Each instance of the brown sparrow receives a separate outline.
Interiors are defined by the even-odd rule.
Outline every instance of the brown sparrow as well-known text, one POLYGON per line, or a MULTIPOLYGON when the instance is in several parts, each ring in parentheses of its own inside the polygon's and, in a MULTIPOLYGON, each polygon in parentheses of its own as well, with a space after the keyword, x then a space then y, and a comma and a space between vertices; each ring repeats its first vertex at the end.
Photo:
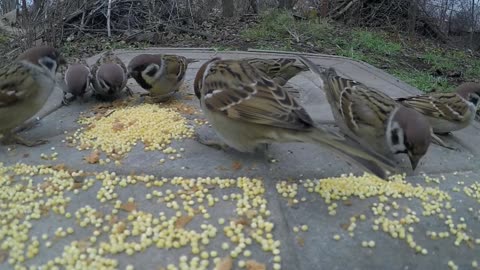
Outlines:
POLYGON ((194 60, 190 60, 182 56, 173 55, 151 54, 142 54, 133 58, 128 65, 128 72, 131 77, 135 79, 138 84, 144 89, 148 91, 150 95, 154 100, 159 102, 168 100, 170 97, 178 91, 184 80, 188 64, 196 61, 194 60))
POLYGON ((20 55, 16 61, 10 65, 5 67, 0 70, 0 132, 3 136, 5 141, 12 141, 29 146, 33 146, 47 142, 44 140, 39 140, 35 142, 30 142, 16 135, 12 134, 12 130, 19 126, 36 114, 44 105, 52 92, 57 82, 56 77, 56 73, 59 66, 66 63, 64 59, 57 50, 51 47, 43 46, 29 49, 20 55))
POLYGON ((299 56, 303 63, 307 65, 313 73, 319 76, 322 82, 322 88, 330 105, 336 123, 342 132, 359 139, 359 143, 368 145, 383 155, 390 156, 394 154, 403 153, 407 154, 414 170, 427 151, 431 141, 431 128, 426 118, 414 110, 403 106, 390 97, 380 92, 375 91, 356 81, 338 76, 334 68, 329 68, 322 72, 314 63, 302 56, 299 56))
POLYGON ((321 127, 316 127, 305 109, 283 88, 260 72, 246 61, 238 60, 222 60, 218 57, 205 62, 197 73, 194 84, 195 92, 200 94, 201 107, 212 126, 227 145, 241 152, 253 152, 257 147, 274 142, 302 142, 319 144, 361 165, 378 176, 384 177, 395 168, 391 161, 347 138, 342 137, 321 127))
POLYGON ((307 71, 309 69, 305 66, 296 64, 296 59, 292 58, 260 59, 262 58, 247 58, 243 59, 263 73, 272 80, 280 86, 284 86, 288 81, 299 73, 303 71, 307 71))
POLYGON ((457 87, 455 91, 450 93, 436 93, 400 98, 396 100, 404 105, 417 111, 426 116, 434 132, 440 134, 459 130, 468 126, 474 121, 476 112, 478 108, 480 100, 480 84, 469 82, 471 83, 465 83, 457 87))
POLYGON ((77 97, 83 97, 86 93, 88 89, 92 77, 89 68, 83 64, 77 63, 69 66, 65 74, 65 78, 66 90, 64 100, 65 104, 71 101, 77 97), (68 99, 66 97, 67 92, 68 93, 72 94, 72 98, 68 99))
POLYGON ((121 91, 125 88, 128 94, 132 95, 131 90, 126 86, 128 78, 127 73, 127 69, 124 63, 111 51, 108 51, 103 54, 91 68, 91 76, 92 78, 91 83, 93 90, 94 95, 98 98, 103 100, 108 99, 116 98, 121 91), (101 66, 102 68, 101 74, 99 74, 101 66))

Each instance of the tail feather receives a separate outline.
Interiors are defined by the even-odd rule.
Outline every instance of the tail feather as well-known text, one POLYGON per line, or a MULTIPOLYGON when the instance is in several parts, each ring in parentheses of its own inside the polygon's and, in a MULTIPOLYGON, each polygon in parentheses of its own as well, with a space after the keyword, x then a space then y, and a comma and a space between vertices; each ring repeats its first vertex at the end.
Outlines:
POLYGON ((390 159, 374 151, 374 150, 367 146, 362 145, 347 137, 341 138, 332 136, 327 132, 321 129, 317 129, 307 134, 306 140, 311 143, 317 144, 326 147, 337 154, 383 179, 387 179, 390 175, 398 172, 396 164, 390 159))
POLYGON ((199 60, 191 58, 187 58, 186 60, 187 64, 196 63, 194 62, 199 62, 199 60))

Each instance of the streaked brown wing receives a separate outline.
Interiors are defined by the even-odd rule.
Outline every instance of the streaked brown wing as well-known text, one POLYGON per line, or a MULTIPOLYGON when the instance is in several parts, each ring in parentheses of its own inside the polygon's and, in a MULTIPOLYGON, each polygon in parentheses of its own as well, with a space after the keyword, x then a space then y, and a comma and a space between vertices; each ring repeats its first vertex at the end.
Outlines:
POLYGON ((33 87, 28 87, 33 84, 33 78, 30 76, 28 76, 28 69, 22 65, 18 63, 19 64, 13 64, 8 68, 4 69, 0 71, 0 107, 5 107, 13 104, 31 95, 33 87))
POLYGON ((260 124, 292 129, 302 129, 311 127, 313 123, 310 117, 302 106, 288 94, 288 92, 261 74, 246 62, 230 60, 226 60, 218 62, 210 68, 210 73, 206 76, 204 84, 205 90, 205 105, 211 110, 221 112, 230 118, 260 124))

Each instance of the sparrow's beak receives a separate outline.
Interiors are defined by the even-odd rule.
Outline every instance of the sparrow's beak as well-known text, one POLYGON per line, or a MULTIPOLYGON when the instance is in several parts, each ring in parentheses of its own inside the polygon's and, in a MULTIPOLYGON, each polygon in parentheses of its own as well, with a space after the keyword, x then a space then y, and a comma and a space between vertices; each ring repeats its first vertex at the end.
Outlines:
POLYGON ((418 165, 419 162, 421 158, 421 156, 410 154, 409 153, 409 158, 412 168, 412 170, 415 170, 418 165))

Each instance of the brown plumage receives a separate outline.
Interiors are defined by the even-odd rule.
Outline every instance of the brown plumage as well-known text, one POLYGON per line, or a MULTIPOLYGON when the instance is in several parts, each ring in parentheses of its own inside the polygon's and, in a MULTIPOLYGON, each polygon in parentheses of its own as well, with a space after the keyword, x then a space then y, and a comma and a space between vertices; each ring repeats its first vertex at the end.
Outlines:
POLYGON ((74 64, 69 66, 65 74, 65 82, 67 86, 67 92, 72 94, 75 97, 81 97, 85 95, 89 86, 91 77, 89 68, 82 64, 74 64))
POLYGON ((130 90, 126 86, 128 77, 127 76, 127 69, 125 65, 120 58, 119 58, 111 51, 107 51, 101 56, 91 68, 91 75, 92 79, 91 82, 94 94, 97 98, 104 99, 112 99, 118 97, 120 93, 125 88, 127 92, 130 96, 132 94, 130 90), (104 66, 104 70, 102 74, 105 78, 109 78, 107 82, 105 79, 103 81, 99 80, 98 72, 101 66, 104 66), (110 71, 114 73, 110 75, 108 73, 110 71), (112 84, 110 88, 110 79, 112 84), (114 64, 118 67, 113 67, 114 64), (122 80, 121 84, 118 82, 122 80), (124 75, 120 76, 120 73, 124 75))
POLYGON ((475 114, 478 108, 480 99, 480 84, 474 83, 464 83, 455 89, 455 91, 450 93, 434 93, 408 97, 399 98, 396 100, 405 106, 409 107, 417 111, 426 116, 435 133, 446 133, 462 129, 470 125, 475 118, 475 114))
POLYGON ((297 64, 297 60, 294 58, 276 58, 272 59, 250 58, 243 59, 263 73, 273 81, 283 87, 288 81, 299 73, 308 70, 307 66, 297 64))
POLYGON ((426 153, 430 144, 431 129, 425 117, 413 110, 406 108, 387 95, 369 88, 362 83, 339 76, 333 68, 322 71, 313 63, 301 55, 300 58, 322 82, 322 89, 325 93, 332 110, 335 121, 343 132, 363 144, 373 148, 378 152, 384 155, 390 155, 400 153, 407 153, 413 169, 417 166, 419 161, 426 153))
POLYGON ((55 48, 43 46, 29 49, 20 55, 16 61, 0 70, 0 134, 3 134, 5 140, 12 141, 30 146, 45 142, 42 140, 35 142, 29 142, 17 136, 10 134, 12 130, 20 125, 33 116, 43 107, 54 88, 56 84, 56 73, 59 66, 65 64, 65 60, 55 48))
POLYGON ((130 76, 135 79, 142 88, 148 91, 151 97, 156 101, 165 101, 178 91, 184 80, 186 71, 189 63, 193 62, 182 56, 173 55, 151 54, 142 54, 133 58, 128 65, 128 71, 130 76))
POLYGON ((194 84, 195 92, 200 94, 201 106, 208 120, 225 143, 241 152, 253 152, 258 146, 274 142, 302 142, 319 144, 362 166, 381 177, 385 177, 388 171, 394 171, 393 164, 388 160, 351 140, 339 136, 321 127, 316 127, 306 111, 286 90, 245 61, 239 60, 223 60, 215 58, 202 65, 196 76, 194 84))

